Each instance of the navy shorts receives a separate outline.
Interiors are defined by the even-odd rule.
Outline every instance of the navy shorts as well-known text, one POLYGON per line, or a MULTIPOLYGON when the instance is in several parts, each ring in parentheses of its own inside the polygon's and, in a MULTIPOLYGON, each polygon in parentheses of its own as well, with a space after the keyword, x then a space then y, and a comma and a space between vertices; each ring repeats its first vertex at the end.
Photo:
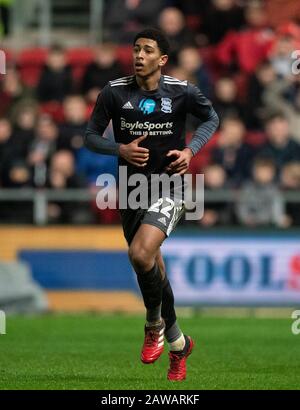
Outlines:
POLYGON ((169 197, 161 197, 147 209, 139 209, 135 210, 131 209, 120 209, 120 212, 124 235, 129 245, 141 224, 149 224, 157 227, 165 233, 166 237, 168 237, 175 227, 185 211, 184 200, 175 200, 169 197))

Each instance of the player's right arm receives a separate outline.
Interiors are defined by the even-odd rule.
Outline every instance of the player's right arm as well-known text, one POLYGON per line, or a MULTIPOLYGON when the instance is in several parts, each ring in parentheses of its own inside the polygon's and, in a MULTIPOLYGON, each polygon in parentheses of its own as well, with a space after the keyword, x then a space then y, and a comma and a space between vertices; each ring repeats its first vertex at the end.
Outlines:
POLYGON ((110 87, 107 84, 103 89, 99 95, 96 102, 95 106, 90 119, 88 123, 85 135, 84 142, 86 147, 93 152, 110 155, 119 155, 119 150, 120 144, 116 143, 116 142, 103 137, 104 132, 108 125, 112 117, 111 108, 111 101, 112 99, 110 87))
POLYGON ((116 155, 122 157, 128 162, 138 167, 143 167, 146 165, 149 158, 149 150, 138 145, 147 135, 142 136, 127 144, 121 144, 103 137, 103 134, 112 117, 112 106, 113 106, 110 86, 106 85, 99 95, 87 127, 84 140, 85 146, 90 150, 97 153, 109 155, 116 155))

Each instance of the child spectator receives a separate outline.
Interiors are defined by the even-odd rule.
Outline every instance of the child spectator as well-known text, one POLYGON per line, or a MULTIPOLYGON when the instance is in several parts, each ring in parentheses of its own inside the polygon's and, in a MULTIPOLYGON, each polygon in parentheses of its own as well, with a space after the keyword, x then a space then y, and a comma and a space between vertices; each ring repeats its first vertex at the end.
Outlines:
MULTIPOLYGON (((205 206, 204 213, 203 217, 199 220, 199 224, 204 227, 208 227, 220 225, 225 225, 231 222, 231 214, 229 204, 223 201, 213 201, 209 200, 211 201, 206 201, 205 206)), ((205 188, 206 192, 211 193, 217 192, 224 189, 228 188, 228 183, 226 179, 226 174, 223 168, 219 165, 215 164, 211 164, 204 168, 204 176, 205 188)))
POLYGON ((264 157, 271 158, 274 162, 276 166, 278 173, 283 165, 288 162, 295 161, 300 161, 300 145, 291 138, 290 129, 289 124, 285 116, 281 114, 275 114, 269 118, 266 123, 266 131, 267 141, 260 149, 260 154, 264 157))
POLYGON ((235 82, 232 78, 228 77, 220 77, 215 84, 214 96, 213 101, 215 109, 219 116, 221 120, 229 116, 234 116, 238 117, 243 118, 244 114, 244 108, 242 104, 238 100, 237 90, 237 86, 235 82))
MULTIPOLYGON (((300 191, 300 162, 290 162, 283 166, 280 176, 280 186, 283 191, 292 191, 297 195, 300 191)), ((300 200, 297 202, 286 200, 286 211, 290 226, 300 226, 300 200)))
POLYGON ((274 225, 278 227, 285 227, 289 225, 284 210, 284 206, 281 194, 274 184, 276 172, 276 165, 272 160, 260 157, 256 159, 253 165, 252 180, 244 184, 241 190, 239 199, 236 205, 236 212, 239 222, 244 225, 250 227, 257 227, 274 225))
POLYGON ((284 114, 289 124, 291 136, 293 138, 300 143, 300 74, 292 75, 283 79, 278 79, 271 82, 265 90, 262 96, 263 101, 266 107, 269 112, 280 112, 284 114))
MULTIPOLYGON (((75 164, 73 155, 70 151, 64 150, 56 152, 51 158, 49 170, 47 177, 47 182, 46 186, 56 190, 80 188, 86 188, 86 181, 75 172, 75 164)), ((73 201, 52 201, 48 203, 48 218, 50 223, 84 223, 91 222, 89 204, 73 201)))
POLYGON ((87 105, 83 97, 79 95, 74 95, 66 98, 63 103, 64 116, 65 120, 60 127, 60 135, 58 143, 58 149, 66 149, 71 150, 75 152, 83 146, 83 137, 86 129, 87 123, 87 105))
POLYGON ((187 78, 193 78, 195 84, 200 88, 204 95, 211 99, 212 95, 212 82, 208 70, 203 62, 201 55, 197 47, 191 46, 186 46, 180 50, 178 56, 178 63, 180 68, 183 68, 187 74, 187 78))
POLYGON ((40 187, 45 186, 48 165, 51 157, 57 149, 57 142, 59 135, 58 127, 52 119, 48 115, 43 115, 38 120, 35 132, 35 137, 32 143, 29 148, 27 160, 29 165, 32 167, 33 173, 34 182, 35 186, 40 187))
POLYGON ((212 160, 223 167, 226 173, 230 183, 234 186, 239 186, 243 181, 249 177, 253 157, 255 153, 254 148, 244 142, 244 140, 246 133, 245 127, 242 121, 237 117, 228 117, 223 120, 217 144, 212 153, 212 160))

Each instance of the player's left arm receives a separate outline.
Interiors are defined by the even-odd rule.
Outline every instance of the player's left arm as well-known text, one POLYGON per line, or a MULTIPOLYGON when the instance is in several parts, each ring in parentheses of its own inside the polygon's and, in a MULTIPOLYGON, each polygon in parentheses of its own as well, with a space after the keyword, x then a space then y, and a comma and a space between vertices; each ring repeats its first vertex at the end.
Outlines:
POLYGON ((197 154, 201 149, 209 140, 216 130, 219 124, 219 118, 212 106, 211 102, 202 94, 198 87, 188 84, 187 89, 187 112, 192 114, 201 120, 201 124, 196 130, 190 143, 182 150, 172 150, 167 153, 167 156, 175 156, 176 160, 169 164, 169 165, 165 170, 182 175, 188 170, 190 162, 193 156, 197 154))

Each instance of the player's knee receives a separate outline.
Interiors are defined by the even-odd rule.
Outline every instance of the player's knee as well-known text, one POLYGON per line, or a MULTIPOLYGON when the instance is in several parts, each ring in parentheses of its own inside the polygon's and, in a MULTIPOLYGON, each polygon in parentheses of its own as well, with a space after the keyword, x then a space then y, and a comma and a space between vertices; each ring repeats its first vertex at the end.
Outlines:
POLYGON ((153 258, 150 253, 145 247, 141 246, 137 247, 138 246, 130 246, 128 253, 131 262, 133 266, 137 272, 142 271, 146 271, 150 270, 153 266, 154 263, 153 258))

